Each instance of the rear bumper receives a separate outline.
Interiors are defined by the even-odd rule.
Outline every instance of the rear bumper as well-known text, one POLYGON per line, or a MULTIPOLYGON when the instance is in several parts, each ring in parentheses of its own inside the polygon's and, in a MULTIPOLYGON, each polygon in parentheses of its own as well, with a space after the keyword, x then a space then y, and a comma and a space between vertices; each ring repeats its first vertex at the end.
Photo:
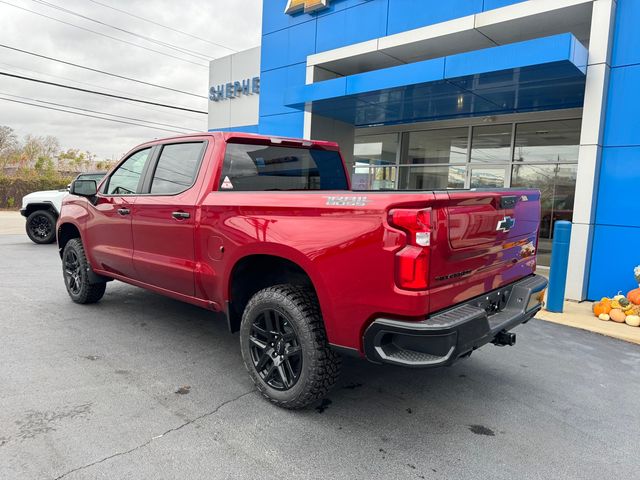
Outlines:
POLYGON ((437 313, 422 321, 412 322, 381 318, 376 319, 366 330, 364 336, 364 345, 365 355, 370 361, 412 367, 434 367, 450 365, 459 358, 492 341, 498 344, 505 344, 505 332, 531 319, 542 307, 542 297, 548 281, 540 275, 532 275, 501 288, 464 302, 444 311, 437 313))
POLYGON ((23 208, 19 210, 21 215, 24 217, 28 217, 27 210, 24 208, 23 208))

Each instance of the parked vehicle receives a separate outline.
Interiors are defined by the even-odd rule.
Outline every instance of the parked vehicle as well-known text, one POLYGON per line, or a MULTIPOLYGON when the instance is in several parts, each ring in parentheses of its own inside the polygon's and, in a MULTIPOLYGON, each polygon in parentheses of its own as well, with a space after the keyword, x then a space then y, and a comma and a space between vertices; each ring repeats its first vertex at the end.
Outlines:
POLYGON ((116 279, 224 314, 231 332, 239 331, 242 358, 258 390, 276 405, 298 409, 324 396, 338 378, 342 354, 364 357, 373 362, 413 367, 447 366, 484 344, 511 345, 516 341, 511 329, 533 317, 541 307, 546 280, 534 274, 540 215, 538 190, 482 190, 353 192, 336 143, 229 133, 210 133, 149 142, 131 150, 97 187, 93 180, 76 179, 64 201, 58 225, 58 242, 66 288, 74 303, 91 303, 101 300, 108 281, 116 279))
MULTIPOLYGON (((47 244, 55 242, 56 238, 56 224, 59 214, 63 198, 69 193, 69 186, 64 189, 33 192, 23 197, 20 212, 26 219, 25 229, 28 236, 35 244, 47 244)), ((98 181, 103 178, 106 172, 95 172, 91 173, 84 173, 77 176, 76 179, 86 179, 98 181)))

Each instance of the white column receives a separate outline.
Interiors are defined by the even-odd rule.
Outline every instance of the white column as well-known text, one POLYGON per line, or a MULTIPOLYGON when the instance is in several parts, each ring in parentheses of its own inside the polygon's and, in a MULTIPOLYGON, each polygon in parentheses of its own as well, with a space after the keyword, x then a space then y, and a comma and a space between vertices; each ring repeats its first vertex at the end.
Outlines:
POLYGON ((566 298, 581 301, 586 298, 590 266, 591 247, 593 238, 598 180, 600 165, 609 79, 612 38, 615 24, 616 0, 594 0, 589 47, 589 53, 577 175, 571 240, 566 290, 566 298))

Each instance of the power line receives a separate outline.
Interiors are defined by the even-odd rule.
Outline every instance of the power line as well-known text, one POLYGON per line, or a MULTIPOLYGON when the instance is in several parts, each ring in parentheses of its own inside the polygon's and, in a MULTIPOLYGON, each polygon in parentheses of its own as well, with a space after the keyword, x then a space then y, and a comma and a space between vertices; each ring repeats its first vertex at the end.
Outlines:
POLYGON ((184 134, 185 132, 150 126, 151 125, 145 125, 119 120, 92 115, 84 113, 76 112, 58 108, 45 106, 18 100, 11 99, 3 97, 0 97, 0 100, 42 108, 44 109, 57 111, 86 117, 108 121, 118 123, 136 126, 143 127, 155 130, 159 130, 174 133, 184 134))
POLYGON ((42 0, 30 0, 36 3, 65 13, 71 15, 93 22, 98 24, 142 39, 151 43, 159 45, 198 59, 205 60, 210 60, 211 56, 166 42, 118 27, 102 21, 52 3, 42 0))
POLYGON ((195 130, 190 128, 184 127, 141 119, 109 113, 108 112, 98 111, 70 105, 56 103, 38 99, 11 94, 4 92, 0 92, 0 95, 3 95, 15 98, 61 107, 92 113, 109 116, 122 119, 152 124, 194 132, 200 132, 200 130, 195 130))
POLYGON ((81 65, 71 62, 28 51, 2 44, 0 44, 0 47, 23 53, 29 55, 49 60, 79 68, 98 73, 134 82, 163 89, 196 97, 206 99, 207 97, 205 96, 185 91, 148 82, 125 76, 108 72, 101 70, 81 65))
MULTIPOLYGON (((25 72, 34 73, 38 75, 44 75, 48 77, 64 80, 76 84, 84 85, 100 89, 101 87, 105 91, 119 93, 126 95, 130 92, 109 88, 105 88, 100 85, 81 81, 75 79, 48 73, 16 66, 0 62, 0 66, 16 69, 18 71, 7 70, 11 73, 22 74, 25 72)), ((193 117, 186 114, 175 111, 170 111, 162 110, 159 108, 128 101, 129 100, 123 100, 129 106, 154 112, 160 112, 165 115, 169 115, 192 121, 193 117)), ((152 101, 154 101, 148 97, 144 96, 139 96, 139 98, 146 99, 152 101)))
POLYGON ((129 45, 133 46, 178 60, 205 68, 208 68, 208 65, 196 62, 176 56, 131 42, 99 32, 68 22, 50 16, 30 9, 13 4, 4 0, 0 0, 0 3, 37 15, 78 29, 85 31, 107 38, 129 45))
POLYGON ((132 13, 103 3, 96 0, 88 0, 91 2, 99 5, 103 7, 111 9, 132 17, 142 20, 149 23, 181 34, 210 44, 219 47, 229 50, 233 52, 238 52, 238 50, 232 48, 203 38, 174 28, 149 19, 132 13))
POLYGON ((157 106, 178 110, 208 115, 208 112, 182 107, 138 99, 92 90, 47 81, 0 71, 0 76, 5 76, 33 82, 40 83, 67 89, 109 97, 157 106))

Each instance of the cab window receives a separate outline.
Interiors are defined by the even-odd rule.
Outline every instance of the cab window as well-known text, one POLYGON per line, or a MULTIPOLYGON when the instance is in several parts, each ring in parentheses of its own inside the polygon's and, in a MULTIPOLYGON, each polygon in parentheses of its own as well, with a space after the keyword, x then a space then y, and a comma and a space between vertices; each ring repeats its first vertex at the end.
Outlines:
POLYGON ((187 143, 169 144, 163 146, 155 170, 152 180, 150 191, 151 194, 162 195, 170 195, 183 192, 191 187, 194 183, 197 175, 205 144, 204 142, 189 142, 187 143))
POLYGON ((147 148, 137 152, 132 155, 123 163, 115 171, 111 176, 106 184, 105 191, 106 195, 126 195, 135 194, 139 192, 138 188, 144 167, 150 155, 151 148, 147 148))

